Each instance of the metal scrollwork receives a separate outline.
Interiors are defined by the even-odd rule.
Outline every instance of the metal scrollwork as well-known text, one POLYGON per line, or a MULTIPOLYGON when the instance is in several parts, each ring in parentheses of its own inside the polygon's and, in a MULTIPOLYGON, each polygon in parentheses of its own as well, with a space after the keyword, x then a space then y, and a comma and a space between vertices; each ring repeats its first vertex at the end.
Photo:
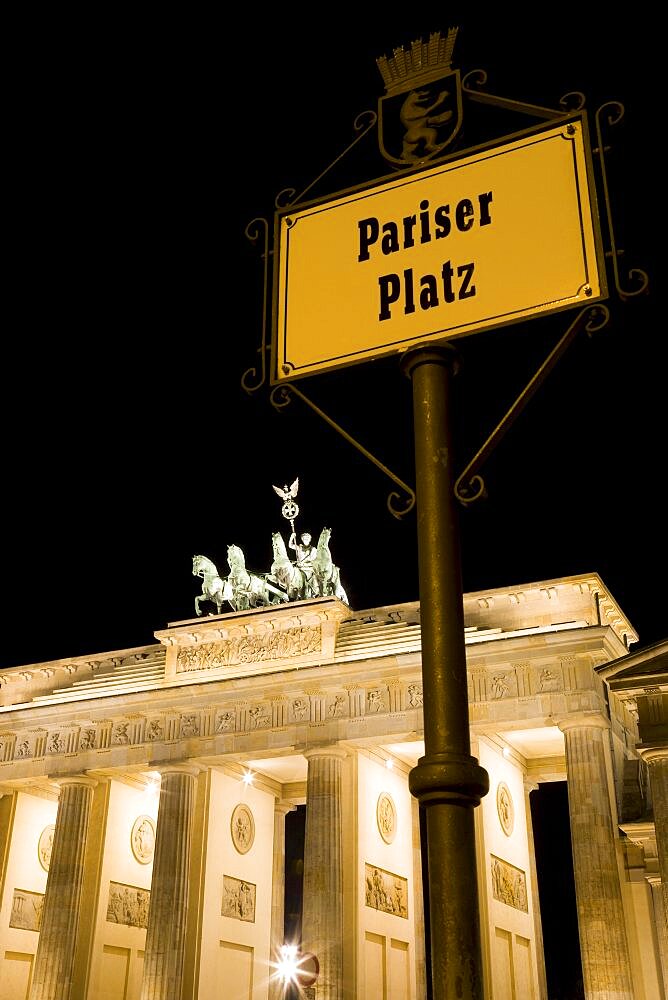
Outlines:
POLYGON ((465 74, 462 80, 462 92, 475 102, 491 105, 545 119, 551 119, 560 116, 564 111, 532 104, 491 94, 476 88, 481 87, 487 83, 487 73, 482 69, 478 68, 472 70, 465 74))
POLYGON ((259 375, 256 367, 252 367, 246 370, 241 379, 241 384, 243 388, 249 395, 261 388, 266 380, 266 356, 268 348, 266 332, 267 322, 267 300, 269 281, 269 229, 267 219, 258 217, 249 222, 245 230, 246 237, 254 244, 262 237, 263 241, 262 257, 264 262, 263 267, 263 289, 262 310, 261 341, 257 352, 260 356, 260 371, 259 375))
POLYGON ((377 114, 371 110, 366 110, 357 115, 353 124, 354 130, 358 133, 351 143, 305 188, 297 196, 295 188, 284 188, 277 195, 275 199, 275 206, 278 210, 286 208, 295 203, 301 202, 305 195, 343 159, 354 147, 375 125, 377 121, 377 114))
POLYGON ((559 105, 565 112, 569 113, 582 110, 584 109, 586 101, 585 95, 579 91, 574 91, 564 94, 559 100, 559 105))
POLYGON ((580 330, 584 329, 588 336, 601 329, 607 324, 610 315, 608 308, 604 305, 598 303, 580 311, 574 320, 522 392, 471 461, 457 479, 454 486, 455 497, 464 505, 472 503, 486 495, 485 483, 478 470, 524 408, 580 330))
POLYGON ((604 143, 602 129, 602 122, 604 118, 606 126, 613 127, 621 121, 625 113, 624 107, 620 102, 610 101, 600 106, 597 110, 595 116, 595 122, 597 145, 593 151, 599 158, 610 246, 605 255, 611 258, 615 288, 620 298, 624 301, 646 291, 648 284, 648 277, 645 271, 638 268, 631 268, 628 273, 628 279, 637 286, 633 289, 623 288, 620 280, 618 258, 622 252, 616 246, 612 217, 612 213, 608 187, 605 154, 608 150, 604 143))

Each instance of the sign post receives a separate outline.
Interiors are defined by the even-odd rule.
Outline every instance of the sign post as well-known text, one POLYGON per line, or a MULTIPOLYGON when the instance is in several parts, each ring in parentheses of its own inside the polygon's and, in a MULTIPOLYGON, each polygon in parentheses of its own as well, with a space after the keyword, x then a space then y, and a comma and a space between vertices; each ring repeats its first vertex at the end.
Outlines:
POLYGON ((488 773, 471 757, 461 567, 457 511, 454 490, 453 448, 450 410, 451 382, 456 370, 456 354, 451 347, 429 347, 410 351, 403 360, 404 371, 412 379, 414 422, 420 606, 422 645, 423 707, 425 754, 409 775, 409 788, 424 809, 426 825, 432 985, 435 1000, 458 997, 482 1000, 483 994, 474 820, 474 809, 489 789, 488 773))
MULTIPOLYGON (((413 390, 425 752, 409 775, 410 792, 419 800, 425 818, 432 984, 434 1000, 482 1000, 483 988, 474 822, 474 810, 489 788, 488 774, 471 755, 462 585, 451 417, 451 384, 458 363, 450 340, 485 329, 501 327, 530 317, 593 304, 607 296, 585 115, 575 112, 469 154, 321 201, 282 210, 276 216, 277 267, 275 271, 272 379, 274 385, 392 354, 403 354, 402 366, 413 390)), ((395 149, 393 162, 414 156, 411 141, 395 149)), ((446 101, 447 87, 436 94, 436 102, 446 101)), ((442 114, 455 122, 455 106, 442 114)))

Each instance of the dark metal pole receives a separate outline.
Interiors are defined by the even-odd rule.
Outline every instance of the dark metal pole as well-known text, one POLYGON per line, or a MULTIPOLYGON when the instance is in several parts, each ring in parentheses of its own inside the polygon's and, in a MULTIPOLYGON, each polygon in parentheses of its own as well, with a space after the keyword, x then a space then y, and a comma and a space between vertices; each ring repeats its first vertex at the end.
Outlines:
POLYGON ((474 825, 474 809, 489 789, 488 774, 470 754, 470 741, 460 548, 455 495, 450 400, 451 381, 457 367, 456 354, 451 347, 423 347, 408 352, 403 361, 404 372, 412 379, 413 394, 421 624, 425 754, 409 775, 409 788, 425 811, 433 1000, 483 1000, 483 991, 474 825))

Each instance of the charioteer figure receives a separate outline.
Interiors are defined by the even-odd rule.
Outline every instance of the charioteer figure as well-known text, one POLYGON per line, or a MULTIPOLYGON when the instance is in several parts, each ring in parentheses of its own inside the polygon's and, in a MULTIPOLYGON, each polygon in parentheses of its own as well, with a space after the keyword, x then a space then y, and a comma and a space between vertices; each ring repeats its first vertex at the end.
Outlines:
POLYGON ((314 568, 313 563, 317 553, 316 547, 312 545, 312 538, 311 534, 307 532, 301 533, 299 543, 296 539, 296 532, 293 531, 288 542, 289 547, 295 551, 296 557, 295 564, 302 570, 309 581, 313 578, 314 568))

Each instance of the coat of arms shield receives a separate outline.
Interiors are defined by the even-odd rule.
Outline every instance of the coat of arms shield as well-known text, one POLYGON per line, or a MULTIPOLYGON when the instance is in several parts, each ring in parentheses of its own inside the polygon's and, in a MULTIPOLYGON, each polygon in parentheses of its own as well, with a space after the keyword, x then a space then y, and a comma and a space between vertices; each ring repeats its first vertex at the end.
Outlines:
POLYGON ((460 129, 462 121, 461 87, 459 70, 452 70, 438 78, 416 87, 411 86, 402 91, 387 94, 379 99, 378 130, 380 150, 384 158, 394 165, 404 167, 433 160, 450 145, 460 129))
POLYGON ((409 49, 396 48, 392 56, 377 59, 378 67, 385 83, 386 93, 378 102, 378 136, 381 155, 394 166, 403 167, 425 163, 438 157, 452 142, 459 131, 462 121, 462 91, 459 71, 451 68, 452 55, 458 28, 451 28, 445 38, 440 32, 433 32, 427 41, 415 40, 409 49))

